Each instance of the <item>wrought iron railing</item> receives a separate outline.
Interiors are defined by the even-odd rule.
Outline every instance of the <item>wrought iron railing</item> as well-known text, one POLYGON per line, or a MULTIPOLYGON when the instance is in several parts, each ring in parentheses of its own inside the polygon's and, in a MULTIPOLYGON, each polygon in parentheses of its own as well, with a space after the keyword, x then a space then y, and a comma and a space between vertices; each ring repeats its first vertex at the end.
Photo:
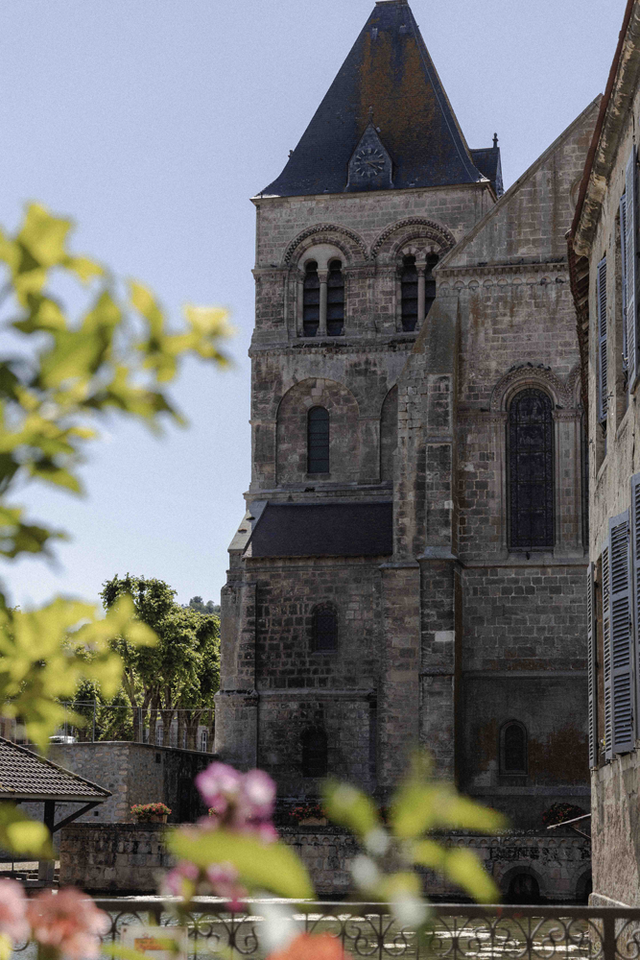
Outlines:
MULTIPOLYGON (((493 957, 508 960, 569 960, 573 957, 584 957, 593 960, 637 960, 640 956, 640 909, 608 907, 435 905, 429 931, 420 942, 413 927, 399 923, 384 905, 353 903, 308 903, 296 913, 295 921, 300 930, 313 933, 328 932, 337 937, 351 956, 368 960, 402 958, 429 960, 488 960, 493 957)), ((223 955, 228 958, 230 949, 241 957, 263 958, 267 952, 261 943, 260 928, 264 921, 259 900, 250 904, 249 912, 240 914, 224 910, 219 902, 202 899, 191 906, 183 920, 188 930, 189 956, 195 959, 223 955)), ((95 901, 112 916, 112 928, 105 940, 118 941, 124 927, 152 922, 168 927, 178 922, 175 905, 155 899, 131 898, 95 901)))

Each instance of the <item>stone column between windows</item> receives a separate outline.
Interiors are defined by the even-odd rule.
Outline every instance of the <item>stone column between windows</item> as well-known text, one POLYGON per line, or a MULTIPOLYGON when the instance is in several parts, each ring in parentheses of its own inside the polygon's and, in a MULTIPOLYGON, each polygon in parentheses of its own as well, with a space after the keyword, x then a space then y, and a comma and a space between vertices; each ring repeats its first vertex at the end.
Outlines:
POLYGON ((298 337, 303 337, 304 303, 304 275, 300 274, 297 279, 296 284, 296 331, 298 337))
POLYGON ((555 467, 554 471, 555 489, 555 540, 554 555, 559 558, 574 558, 583 556, 582 534, 580 518, 581 488, 580 425, 580 412, 576 410, 554 410, 553 415, 555 426, 555 467))
POLYGON ((426 273, 427 265, 426 260, 416 260, 416 266, 418 274, 418 292, 417 315, 417 322, 419 326, 425 318, 426 308, 426 273))
POLYGON ((319 320, 318 337, 324 337, 327 335, 327 308, 328 286, 328 270, 318 270, 318 276, 320 285, 319 304, 319 320))

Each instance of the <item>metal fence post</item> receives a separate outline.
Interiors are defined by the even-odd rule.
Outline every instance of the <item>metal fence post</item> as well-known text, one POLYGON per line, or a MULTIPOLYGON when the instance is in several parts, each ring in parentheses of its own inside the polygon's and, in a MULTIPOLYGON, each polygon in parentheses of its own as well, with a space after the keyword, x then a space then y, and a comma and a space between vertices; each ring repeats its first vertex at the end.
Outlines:
POLYGON ((603 926, 603 960, 615 960, 616 956, 616 931, 615 927, 616 923, 614 914, 607 911, 604 915, 602 920, 603 926))

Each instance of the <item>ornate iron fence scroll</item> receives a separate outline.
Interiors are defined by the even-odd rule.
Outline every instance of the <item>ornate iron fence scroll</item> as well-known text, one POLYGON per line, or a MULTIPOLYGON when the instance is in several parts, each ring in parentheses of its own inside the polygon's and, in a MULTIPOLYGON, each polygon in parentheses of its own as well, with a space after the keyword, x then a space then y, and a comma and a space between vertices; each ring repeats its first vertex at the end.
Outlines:
MULTIPOLYGON (((370 960, 415 960, 571 960, 576 957, 594 960, 640 960, 640 909, 607 907, 434 905, 429 931, 420 941, 413 927, 400 924, 380 903, 305 903, 294 919, 301 932, 330 933, 338 938, 352 957, 370 960)), ((198 899, 179 921, 176 909, 179 901, 162 901, 158 899, 120 898, 96 900, 97 905, 112 917, 112 926, 104 941, 116 942, 125 926, 153 923, 166 927, 185 922, 188 930, 189 956, 193 960, 222 956, 229 960, 230 950, 239 958, 248 957, 263 960, 267 952, 260 940, 261 901, 253 901, 246 913, 233 913, 224 909, 218 900, 198 899)))

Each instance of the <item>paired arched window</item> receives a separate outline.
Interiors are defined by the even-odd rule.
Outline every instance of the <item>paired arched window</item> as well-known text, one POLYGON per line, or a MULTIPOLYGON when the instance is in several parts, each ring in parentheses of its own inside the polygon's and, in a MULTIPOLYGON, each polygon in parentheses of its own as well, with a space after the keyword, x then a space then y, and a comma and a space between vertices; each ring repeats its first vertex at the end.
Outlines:
POLYGON ((307 416, 307 474, 326 474, 330 473, 329 440, 330 424, 328 411, 323 407, 317 406, 310 409, 307 416))
POLYGON ((301 740, 302 752, 302 776, 307 777, 319 778, 327 776, 328 771, 328 749, 326 732, 320 728, 313 728, 303 732, 301 740))
POLYGON ((414 331, 427 315, 436 296, 436 283, 433 274, 433 270, 439 259, 436 254, 430 254, 426 259, 426 263, 418 267, 415 255, 403 256, 401 276, 401 310, 402 330, 409 332, 414 331))
POLYGON ((554 547, 554 500, 553 409, 551 399, 539 389, 527 388, 516 395, 510 405, 508 420, 509 510, 509 544, 511 548, 524 550, 554 547))
POLYGON ((528 739, 527 731, 523 724, 516 721, 510 721, 502 727, 500 738, 500 773, 507 775, 526 775, 528 771, 527 743, 528 739))
POLYGON ((342 264, 340 260, 334 260, 329 263, 327 283, 327 336, 338 336, 342 335, 344 328, 345 296, 345 288, 342 270, 342 264))
POLYGON ((318 331, 320 316, 320 283, 318 273, 318 265, 316 261, 309 261, 306 265, 303 286, 303 333, 305 337, 315 337, 318 331))
POLYGON ((331 653, 336 651, 338 647, 338 625, 336 612, 330 608, 322 607, 314 609, 312 624, 312 647, 314 652, 321 653, 331 653))

